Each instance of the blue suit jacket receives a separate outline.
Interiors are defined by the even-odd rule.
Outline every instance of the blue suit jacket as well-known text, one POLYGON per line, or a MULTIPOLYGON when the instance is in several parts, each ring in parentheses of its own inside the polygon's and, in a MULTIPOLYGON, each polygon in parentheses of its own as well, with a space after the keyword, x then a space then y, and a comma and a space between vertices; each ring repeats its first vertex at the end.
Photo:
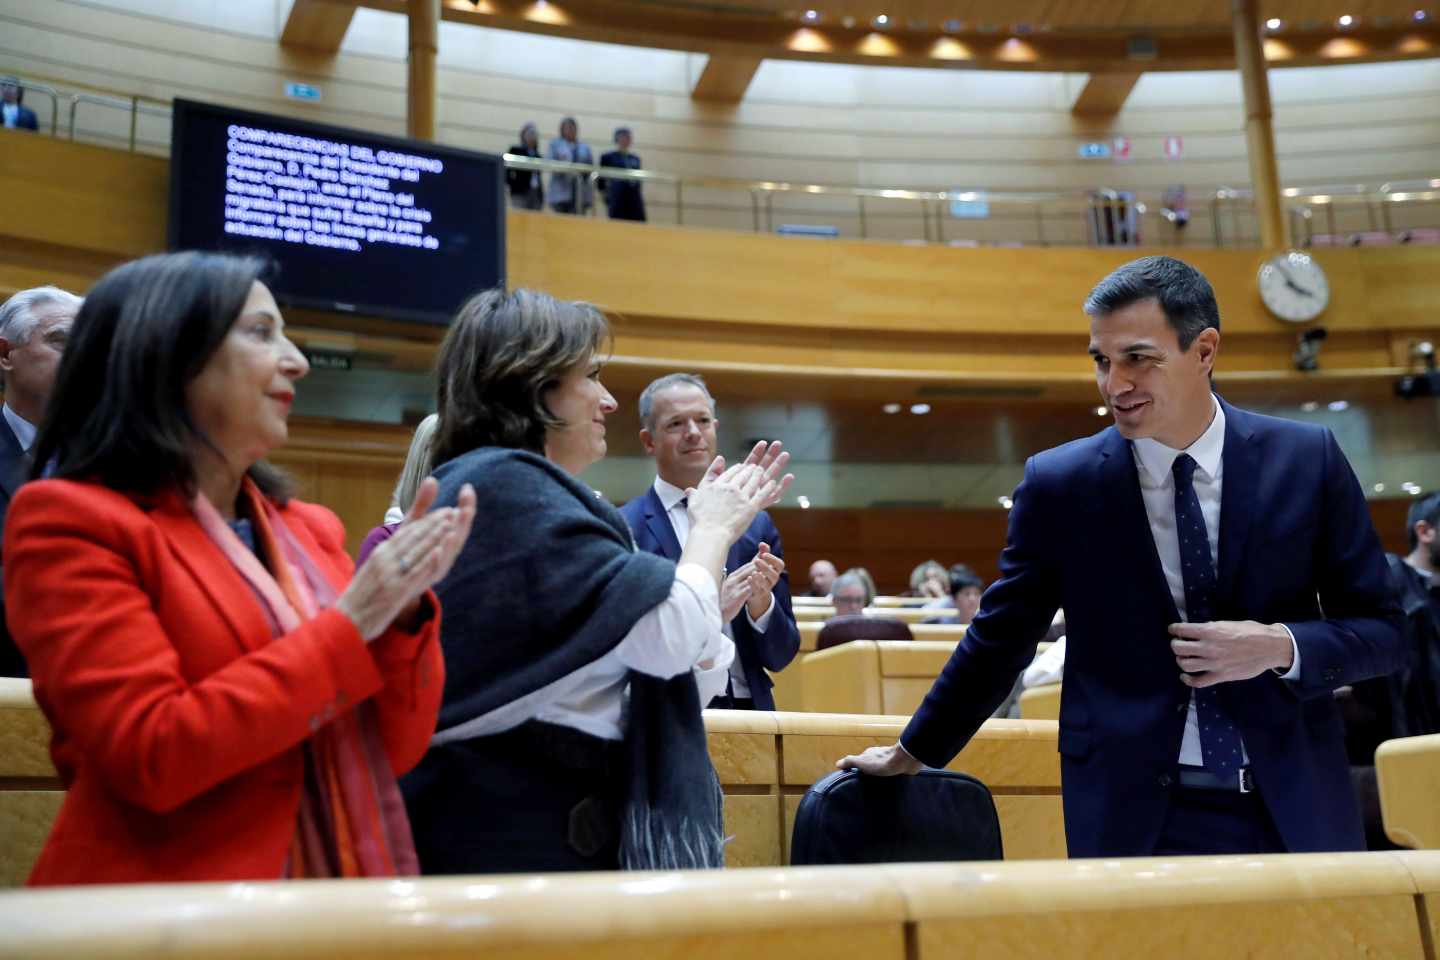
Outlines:
MULTIPOLYGON (((1009 691, 1017 674, 1030 660, 1057 607, 1065 609, 1068 639, 1059 731, 1066 832, 1070 857, 1151 854, 1169 807, 1190 694, 1169 647, 1168 626, 1179 619, 1154 546, 1130 444, 1112 428, 1031 457, 1015 495, 999 580, 985 593, 979 614, 901 737, 906 749, 931 767, 948 764, 1009 691)), ((1257 415, 1226 405, 1219 554, 1217 619, 1286 623, 1295 636, 1302 663, 1298 681, 1286 681, 1271 673, 1218 686, 1216 693, 1242 732, 1259 792, 1291 852, 1364 849, 1361 820, 1349 779, 1341 717, 1332 696, 1333 688, 1393 671, 1402 664, 1400 612, 1387 580, 1385 561, 1357 481, 1329 430, 1257 415)))
MULTIPOLYGON (((20 485, 25 481, 28 464, 24 452, 8 423, 0 417, 0 534, 3 534, 4 524, 10 502, 20 485)), ((0 677, 27 677, 28 672, 23 658, 10 636, 5 620, 3 595, 0 595, 0 677)))
MULTIPOLYGON (((772 682, 765 670, 780 671, 793 660, 799 649, 800 638, 794 617, 787 572, 782 574, 774 590, 775 607, 763 633, 752 628, 744 609, 731 623, 736 650, 756 709, 773 710, 772 682)), ((652 485, 644 495, 631 499, 621 509, 640 549, 678 561, 681 550, 672 526, 658 495, 652 485)), ((755 558, 760 541, 768 543, 774 555, 784 558, 779 532, 768 514, 762 511, 728 553, 726 569, 732 572, 755 558)))

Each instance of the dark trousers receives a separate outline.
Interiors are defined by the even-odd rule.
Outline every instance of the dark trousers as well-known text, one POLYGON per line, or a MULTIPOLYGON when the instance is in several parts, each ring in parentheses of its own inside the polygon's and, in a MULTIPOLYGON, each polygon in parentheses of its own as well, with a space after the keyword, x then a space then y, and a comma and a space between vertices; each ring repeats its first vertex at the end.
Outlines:
POLYGON ((726 693, 722 693, 713 698, 708 707, 712 709, 753 710, 757 709, 753 698, 745 697, 733 697, 726 693))
POLYGON ((601 740, 568 728, 532 722, 505 733, 430 748, 420 765, 400 781, 422 871, 424 875, 614 870, 619 868, 620 805, 623 794, 619 743, 601 740))
POLYGON ((1202 790, 1180 787, 1174 791, 1170 807, 1153 856, 1285 853, 1286 849, 1258 792, 1243 794, 1237 791, 1202 790))

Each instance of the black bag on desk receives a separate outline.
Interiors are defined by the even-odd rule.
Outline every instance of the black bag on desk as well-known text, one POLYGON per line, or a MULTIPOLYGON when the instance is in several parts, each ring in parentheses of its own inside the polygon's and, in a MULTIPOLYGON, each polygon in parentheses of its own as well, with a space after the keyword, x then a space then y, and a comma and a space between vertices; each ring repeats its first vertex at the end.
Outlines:
POLYGON ((967 774, 927 768, 912 776, 868 777, 853 769, 830 774, 812 786, 801 800, 793 830, 790 861, 792 865, 898 862, 992 860, 1003 858, 1000 826, 996 809, 987 786, 967 774))

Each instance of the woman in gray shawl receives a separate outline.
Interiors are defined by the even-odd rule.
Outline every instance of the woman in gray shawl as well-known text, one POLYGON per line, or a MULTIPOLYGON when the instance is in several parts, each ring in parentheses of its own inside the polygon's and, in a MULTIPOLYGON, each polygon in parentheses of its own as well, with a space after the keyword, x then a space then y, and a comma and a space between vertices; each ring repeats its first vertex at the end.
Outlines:
POLYGON ((431 874, 721 866, 722 826, 718 782, 709 762, 700 707, 724 687, 734 648, 722 632, 719 593, 727 551, 760 509, 778 500, 790 482, 778 444, 758 445, 746 462, 727 469, 720 458, 688 497, 689 535, 679 564, 637 550, 620 512, 574 478, 606 453, 605 419, 617 406, 600 381, 600 353, 609 337, 603 315, 591 305, 558 301, 540 292, 491 290, 462 307, 439 352, 436 457, 440 504, 450 502, 467 482, 481 492, 472 536, 446 579, 436 587, 444 612, 441 633, 447 672, 437 732, 425 760, 402 783, 423 873, 431 874))

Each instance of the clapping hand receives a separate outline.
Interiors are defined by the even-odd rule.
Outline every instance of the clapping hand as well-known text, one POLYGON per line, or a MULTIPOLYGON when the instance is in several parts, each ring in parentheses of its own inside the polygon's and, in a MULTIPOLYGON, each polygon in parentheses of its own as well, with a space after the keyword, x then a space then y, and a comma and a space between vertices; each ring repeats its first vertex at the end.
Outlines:
POLYGON ((421 596, 434 584, 446 576, 469 535, 476 508, 476 493, 469 483, 462 488, 456 506, 431 511, 439 486, 433 477, 423 481, 411 509, 393 536, 377 547, 336 602, 336 608, 350 617, 366 642, 373 641, 393 625, 403 629, 412 624, 420 609, 421 596))

